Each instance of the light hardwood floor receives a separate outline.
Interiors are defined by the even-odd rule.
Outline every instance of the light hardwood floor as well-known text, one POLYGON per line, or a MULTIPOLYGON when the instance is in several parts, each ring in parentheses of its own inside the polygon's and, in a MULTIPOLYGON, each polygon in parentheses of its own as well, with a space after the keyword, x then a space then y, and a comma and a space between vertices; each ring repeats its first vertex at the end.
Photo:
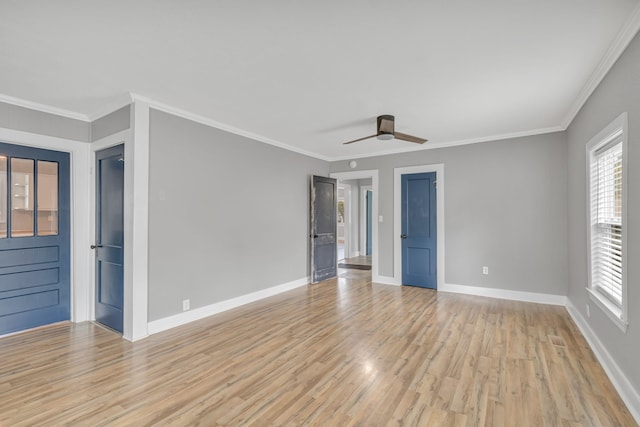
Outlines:
POLYGON ((636 425, 564 308, 443 293, 421 289, 370 284, 367 272, 351 270, 348 277, 301 288, 132 343, 94 324, 63 324, 0 339, 0 425, 88 425, 295 425, 544 426, 629 426, 636 425))

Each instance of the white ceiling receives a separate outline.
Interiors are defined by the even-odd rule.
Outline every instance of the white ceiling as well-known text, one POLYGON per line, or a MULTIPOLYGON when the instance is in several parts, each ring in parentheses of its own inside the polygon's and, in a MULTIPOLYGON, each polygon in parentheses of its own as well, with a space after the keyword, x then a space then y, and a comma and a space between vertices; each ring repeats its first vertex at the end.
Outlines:
POLYGON ((563 129, 636 31, 640 7, 638 0, 550 0, 384 1, 362 0, 188 1, 116 0, 14 1, 0 0, 0 94, 77 113, 89 117, 131 92, 301 151, 332 159, 353 157, 563 129), (424 147, 406 142, 369 140, 346 146, 341 142, 375 133, 375 117, 380 114, 395 114, 396 130, 430 139, 424 147))

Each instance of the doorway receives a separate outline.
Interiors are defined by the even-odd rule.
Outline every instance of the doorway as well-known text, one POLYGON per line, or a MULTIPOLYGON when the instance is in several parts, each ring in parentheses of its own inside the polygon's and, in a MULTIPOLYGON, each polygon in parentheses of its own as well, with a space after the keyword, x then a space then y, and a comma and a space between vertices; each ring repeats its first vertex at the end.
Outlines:
POLYGON ((377 202, 375 196, 378 186, 378 170, 365 170, 363 171, 355 171, 332 173, 331 177, 336 178, 341 186, 349 186, 351 195, 349 214, 345 207, 345 222, 350 224, 350 232, 347 238, 349 249, 345 251, 345 256, 338 264, 340 276, 354 274, 358 270, 364 270, 367 276, 367 280, 381 281, 378 272, 378 249, 376 244, 378 233, 378 222, 373 220, 377 217, 377 202), (366 201, 363 199, 367 190, 371 191, 370 224, 370 251, 367 255, 366 240, 366 225, 364 221, 366 217, 366 201))

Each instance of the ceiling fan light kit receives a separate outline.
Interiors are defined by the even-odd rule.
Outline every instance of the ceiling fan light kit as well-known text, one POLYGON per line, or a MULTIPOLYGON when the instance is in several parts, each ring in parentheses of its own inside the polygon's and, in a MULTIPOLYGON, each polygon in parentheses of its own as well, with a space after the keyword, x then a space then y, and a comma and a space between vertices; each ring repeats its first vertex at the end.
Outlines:
POLYGON ((381 115, 377 117, 377 134, 372 135, 343 143, 348 144, 376 137, 379 140, 387 140, 396 139, 421 144, 425 143, 428 140, 399 132, 395 132, 395 117, 392 115, 381 115))

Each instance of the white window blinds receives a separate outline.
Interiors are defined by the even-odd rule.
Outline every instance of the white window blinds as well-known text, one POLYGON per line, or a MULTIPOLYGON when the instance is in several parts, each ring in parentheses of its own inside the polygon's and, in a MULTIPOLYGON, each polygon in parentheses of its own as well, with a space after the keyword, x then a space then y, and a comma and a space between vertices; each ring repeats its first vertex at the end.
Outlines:
POLYGON ((621 137, 617 137, 594 153, 591 164, 591 247, 592 287, 601 293, 618 306, 622 306, 622 292, 623 288, 622 261, 623 254, 622 249, 622 181, 622 157, 623 153, 621 137))

